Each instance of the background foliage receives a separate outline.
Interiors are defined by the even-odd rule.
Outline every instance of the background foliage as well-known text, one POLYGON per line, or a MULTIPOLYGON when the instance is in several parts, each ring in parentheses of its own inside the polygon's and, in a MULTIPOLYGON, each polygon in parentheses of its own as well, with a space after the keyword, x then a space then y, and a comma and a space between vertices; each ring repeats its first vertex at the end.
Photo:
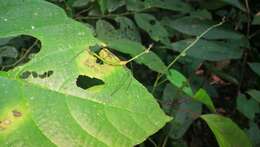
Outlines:
MULTIPOLYGON (((260 110, 259 106, 260 98, 260 66, 259 45, 260 33, 259 29, 260 21, 260 5, 259 0, 132 0, 50 0, 49 1, 63 8, 68 16, 80 22, 91 29, 91 34, 104 43, 106 47, 122 60, 127 60, 143 52, 152 45, 151 51, 136 59, 127 65, 134 77, 144 85, 154 96, 166 114, 173 117, 173 120, 158 132, 139 145, 141 147, 156 146, 160 147, 173 146, 182 147, 189 146, 193 147, 208 146, 252 146, 247 141, 248 137, 253 146, 260 146, 260 137, 259 120, 260 110), (181 52, 208 28, 224 20, 224 24, 211 30, 186 52, 181 52), (180 58, 172 66, 167 68, 180 54, 180 58), (236 138, 244 138, 239 140, 236 138)), ((28 62, 39 50, 40 44, 33 44, 36 39, 26 36, 20 36, 13 38, 5 38, 0 40, 0 66, 3 71, 7 71, 17 66, 28 62)), ((100 52, 101 46, 90 48, 92 52, 100 52)))

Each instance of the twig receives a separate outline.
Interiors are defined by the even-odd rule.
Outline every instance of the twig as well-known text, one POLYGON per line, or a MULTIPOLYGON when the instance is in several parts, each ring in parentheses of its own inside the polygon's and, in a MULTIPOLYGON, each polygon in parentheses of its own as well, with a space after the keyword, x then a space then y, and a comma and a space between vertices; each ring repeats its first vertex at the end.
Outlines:
POLYGON ((165 147, 167 143, 169 136, 168 135, 164 138, 163 143, 161 147, 165 147))
POLYGON ((247 37, 249 37, 250 31, 250 25, 251 27, 250 22, 251 21, 250 14, 250 9, 249 5, 248 0, 245 0, 246 7, 247 17, 247 37))
POLYGON ((152 143, 154 147, 158 147, 156 143, 150 138, 147 139, 152 143))
POLYGON ((181 52, 167 67, 162 73, 158 74, 158 75, 153 86, 153 93, 155 89, 156 88, 159 81, 164 74, 178 61, 181 57, 186 56, 187 51, 193 47, 201 38, 211 30, 222 25, 223 23, 224 25, 225 20, 223 19, 220 23, 213 25, 207 29, 198 36, 197 36, 195 40, 184 49, 181 52))
POLYGON ((144 49, 146 50, 137 55, 127 61, 123 61, 123 62, 125 65, 130 62, 144 55, 145 54, 149 53, 152 47, 153 47, 153 43, 152 45, 151 43, 147 49, 144 49))
POLYGON ((2 67, 1 70, 5 70, 7 68, 11 68, 16 66, 22 62, 28 55, 31 51, 33 47, 37 45, 38 41, 39 40, 35 40, 33 44, 29 47, 22 57, 15 62, 15 63, 8 65, 2 67))
POLYGON ((80 15, 88 11, 92 8, 94 7, 92 6, 89 7, 77 13, 74 18, 77 19, 79 16, 80 18, 80 15))
POLYGON ((249 40, 255 36, 260 33, 260 30, 258 30, 253 33, 254 34, 249 35, 248 40, 249 38, 249 40))

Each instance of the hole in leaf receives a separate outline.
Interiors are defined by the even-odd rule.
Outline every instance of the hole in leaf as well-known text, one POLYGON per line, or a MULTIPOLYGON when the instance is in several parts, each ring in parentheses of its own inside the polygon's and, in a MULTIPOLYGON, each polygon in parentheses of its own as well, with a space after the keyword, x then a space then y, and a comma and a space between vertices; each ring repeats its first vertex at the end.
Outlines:
POLYGON ((38 74, 37 73, 33 71, 32 74, 33 78, 37 78, 38 76, 38 74))
POLYGON ((105 63, 100 59, 98 57, 96 60, 96 63, 101 65, 105 63))
POLYGON ((47 77, 49 77, 55 72, 51 71, 48 71, 47 73, 47 77))
POLYGON ((22 79, 26 79, 30 77, 31 76, 34 78, 41 78, 42 79, 50 77, 52 75, 53 75, 54 72, 51 70, 46 72, 45 72, 41 74, 38 73, 34 71, 30 72, 32 71, 26 71, 21 74, 20 75, 21 80, 22 79))
POLYGON ((44 73, 39 75, 39 77, 43 79, 51 76, 54 72, 50 70, 51 71, 44 72, 44 73))
POLYGON ((96 78, 92 78, 87 76, 81 75, 79 75, 76 82, 76 85, 81 88, 85 90, 89 88, 95 86, 102 85, 105 83, 101 80, 96 78))
POLYGON ((43 79, 43 78, 47 77, 47 72, 42 73, 44 74, 39 75, 39 78, 43 79))
POLYGON ((26 71, 24 72, 20 75, 21 80, 22 79, 26 79, 30 77, 31 73, 32 72, 26 71))
POLYGON ((31 36, 25 35, 20 35, 20 36, 5 38, 1 38, 0 41, 0 70, 7 71, 16 67, 17 66, 27 63, 29 61, 30 61, 34 54, 38 53, 40 50, 41 46, 41 42, 37 39, 31 36))
POLYGON ((16 110, 13 110, 12 112, 14 117, 21 117, 22 115, 22 113, 16 110))

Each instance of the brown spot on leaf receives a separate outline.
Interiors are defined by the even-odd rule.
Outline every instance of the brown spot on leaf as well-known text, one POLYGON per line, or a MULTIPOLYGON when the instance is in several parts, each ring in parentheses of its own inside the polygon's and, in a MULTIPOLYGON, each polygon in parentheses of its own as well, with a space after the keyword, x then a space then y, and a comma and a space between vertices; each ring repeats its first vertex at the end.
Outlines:
POLYGON ((5 125, 10 125, 12 123, 11 120, 6 119, 6 121, 5 119, 2 123, 5 125))
POLYGON ((16 110, 13 110, 12 112, 14 117, 21 117, 22 115, 22 113, 16 110))

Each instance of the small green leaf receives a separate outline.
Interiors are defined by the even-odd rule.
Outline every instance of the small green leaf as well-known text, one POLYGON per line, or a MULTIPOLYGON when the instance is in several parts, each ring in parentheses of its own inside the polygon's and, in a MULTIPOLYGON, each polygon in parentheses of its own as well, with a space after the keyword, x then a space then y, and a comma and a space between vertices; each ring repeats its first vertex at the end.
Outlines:
POLYGON ((259 76, 260 76, 260 63, 256 62, 254 63, 249 63, 250 68, 259 76))
POLYGON ((165 9, 176 11, 184 12, 188 12, 192 10, 192 8, 189 4, 184 2, 181 0, 145 0, 144 3, 145 3, 145 7, 149 8, 154 7, 165 9))
POLYGON ((14 38, 12 37, 8 37, 10 38, 0 38, 0 46, 8 45, 7 44, 8 42, 14 38))
POLYGON ((104 20, 98 20, 96 23, 96 29, 97 37, 102 40, 108 40, 115 39, 119 39, 119 34, 112 25, 108 22, 104 20))
POLYGON ((168 73, 167 74, 167 79, 175 86, 180 89, 186 94, 187 94, 187 95, 192 97, 193 95, 193 93, 188 81, 185 76, 178 71, 174 69, 170 69, 168 73))
POLYGON ((259 104, 260 102, 260 91, 253 89, 246 92, 251 96, 251 98, 255 99, 259 104))
POLYGON ((120 38, 123 38, 135 41, 141 42, 141 39, 140 34, 137 28, 137 27, 132 20, 126 17, 116 17, 115 20, 118 24, 119 25, 119 29, 117 30, 119 33, 120 38))
POLYGON ((249 119, 252 120, 254 119, 256 113, 260 112, 259 105, 254 99, 247 99, 245 95, 244 94, 240 94, 237 98, 236 102, 237 104, 237 109, 249 119))
MULTIPOLYGON (((170 22, 173 29, 175 29, 180 32, 188 35, 197 36, 213 25, 217 24, 218 23, 210 20, 202 19, 200 19, 196 17, 186 16, 170 22)), ((238 39, 242 38, 242 35, 240 33, 236 32, 231 29, 229 29, 224 26, 220 26, 220 27, 215 28, 208 32, 203 38, 212 39, 238 39)))
POLYGON ((16 58, 18 55, 18 53, 15 47, 11 46, 2 46, 4 47, 0 47, 0 59, 1 57, 5 57, 16 58))
MULTIPOLYGON (((193 46, 187 51, 187 55, 190 56, 201 59, 212 61, 218 61, 226 59, 237 59, 241 58, 243 50, 236 44, 232 43, 226 43, 217 41, 213 41, 203 40, 204 39, 200 40, 193 46)), ((172 45, 172 49, 176 51, 180 52, 188 46, 195 40, 193 39, 185 39, 187 40, 183 40, 173 43, 172 45)))
POLYGON ((249 139, 243 131, 230 119, 220 115, 212 114, 208 114, 204 115, 199 116, 204 120, 205 120, 208 125, 214 134, 218 143, 220 147, 252 147, 252 145, 249 139))
POLYGON ((136 14, 134 17, 138 26, 148 33, 151 38, 156 41, 161 41, 163 43, 169 43, 168 35, 169 37, 169 35, 167 31, 156 18, 152 15, 143 13, 138 13, 140 14, 136 14))
POLYGON ((113 25, 112 25, 108 22, 104 20, 98 20, 96 23, 96 29, 97 37, 102 40, 106 41, 110 40, 123 39, 127 39, 135 41, 140 41, 140 35, 135 24, 132 21, 132 20, 126 17, 116 17, 115 20, 118 23, 119 27, 118 29, 115 29, 113 25))
POLYGON ((0 47, 0 64, 2 64, 3 58, 3 57, 16 58, 18 55, 18 53, 15 47, 11 46, 2 46, 4 47, 0 47))
POLYGON ((195 100, 199 101, 207 106, 209 109, 210 110, 213 112, 217 112, 216 111, 215 107, 210 97, 204 89, 200 89, 195 93, 194 98, 195 100))

